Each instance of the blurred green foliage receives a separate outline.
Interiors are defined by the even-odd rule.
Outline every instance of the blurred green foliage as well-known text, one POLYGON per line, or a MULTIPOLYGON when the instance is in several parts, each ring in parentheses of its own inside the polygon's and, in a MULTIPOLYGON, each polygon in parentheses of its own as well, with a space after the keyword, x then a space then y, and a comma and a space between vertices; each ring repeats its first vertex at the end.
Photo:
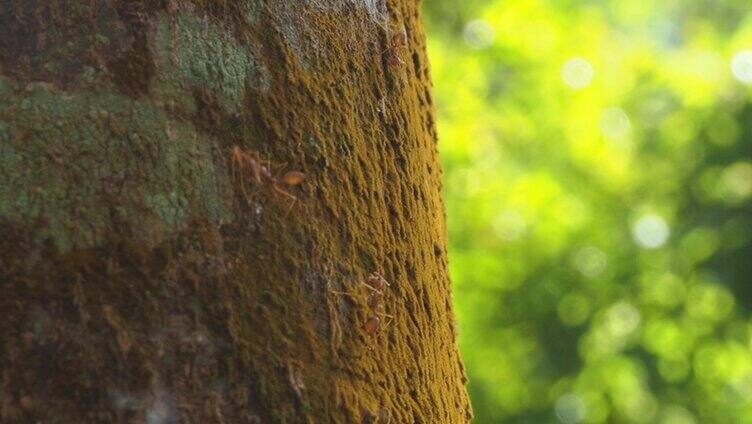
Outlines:
POLYGON ((463 353, 477 423, 752 423, 752 127, 752 9, 747 1, 717 0, 656 1, 492 0, 424 0, 435 88, 450 240, 450 264, 463 353))

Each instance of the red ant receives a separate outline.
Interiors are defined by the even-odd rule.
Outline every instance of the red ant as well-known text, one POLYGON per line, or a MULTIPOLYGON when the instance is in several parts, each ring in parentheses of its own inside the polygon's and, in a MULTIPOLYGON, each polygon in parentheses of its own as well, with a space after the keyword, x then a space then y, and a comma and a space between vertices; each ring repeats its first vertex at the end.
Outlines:
POLYGON ((305 174, 297 171, 291 171, 286 173, 280 178, 276 177, 267 166, 263 165, 258 152, 247 153, 237 146, 233 146, 230 157, 232 178, 239 177, 240 181, 240 187, 246 201, 250 204, 250 196, 246 190, 244 182, 245 179, 251 179, 257 184, 268 183, 277 192, 293 200, 287 212, 289 213, 298 198, 281 187, 282 184, 292 187, 301 184, 305 178, 305 174))
POLYGON ((376 309, 384 305, 382 304, 383 298, 383 291, 386 287, 390 286, 388 282, 380 275, 375 272, 368 276, 368 283, 364 284, 372 291, 368 298, 368 304, 370 308, 376 309))
MULTIPOLYGON (((387 325, 393 320, 393 316, 385 313, 385 307, 383 302, 384 296, 384 289, 390 285, 382 276, 375 272, 370 274, 367 280, 368 282, 364 284, 370 291, 366 302, 370 310, 368 318, 363 325, 363 328, 367 334, 372 335, 378 333, 381 327, 382 317, 388 318, 387 325)), ((359 300, 358 296, 347 292, 332 291, 333 293, 349 297, 357 302, 359 300)))
POLYGON ((380 316, 388 318, 388 322, 384 325, 388 325, 393 320, 393 316, 386 314, 384 310, 385 308, 383 303, 384 289, 390 285, 381 275, 376 272, 374 272, 368 276, 368 283, 364 284, 372 291, 368 297, 368 304, 371 309, 371 315, 363 326, 364 330, 369 334, 375 334, 381 329, 381 320, 380 316))
POLYGON ((400 65, 405 63, 402 59, 399 54, 399 49, 407 45, 408 40, 406 31, 403 26, 402 30, 396 33, 391 36, 388 44, 388 48, 381 53, 387 56, 387 61, 390 65, 395 66, 400 65))

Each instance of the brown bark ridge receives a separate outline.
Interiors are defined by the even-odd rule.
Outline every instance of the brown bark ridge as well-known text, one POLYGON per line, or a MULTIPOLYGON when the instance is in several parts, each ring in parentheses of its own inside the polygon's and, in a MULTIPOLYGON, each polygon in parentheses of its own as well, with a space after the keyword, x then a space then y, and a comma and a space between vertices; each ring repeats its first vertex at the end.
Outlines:
POLYGON ((464 423, 470 419, 464 372, 457 350, 446 259, 444 220, 429 71, 416 0, 153 0, 0 0, 0 352, 0 420, 4 423, 299 423, 464 423))

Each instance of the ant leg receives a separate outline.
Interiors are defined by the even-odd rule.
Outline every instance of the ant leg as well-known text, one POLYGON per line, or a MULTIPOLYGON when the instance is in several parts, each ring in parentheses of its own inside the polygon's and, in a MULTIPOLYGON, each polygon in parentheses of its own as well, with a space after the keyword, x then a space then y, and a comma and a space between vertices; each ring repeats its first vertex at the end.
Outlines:
POLYGON ((294 206, 297 201, 297 198, 295 198, 290 204, 285 213, 284 217, 286 218, 292 210, 294 206))
POLYGON ((384 326, 386 326, 390 324, 393 320, 395 318, 391 315, 387 314, 383 312, 382 312, 379 314, 383 317, 384 317, 388 318, 388 321, 384 323, 384 326))
POLYGON ((404 61, 401 57, 396 51, 391 51, 387 56, 387 62, 391 65, 404 65, 405 63, 404 61))
POLYGON ((372 291, 372 292, 380 294, 383 294, 383 291, 377 289, 371 285, 367 283, 363 283, 366 287, 372 291))
POLYGON ((231 173, 232 178, 236 178, 242 181, 243 177, 243 171, 244 167, 243 161, 243 157, 234 154, 230 159, 230 163, 231 173))
POLYGON ((243 174, 242 157, 237 157, 233 156, 230 161, 230 171, 232 180, 237 180, 243 197, 249 203, 249 197, 245 187, 245 179, 243 174))
POLYGON ((248 193, 245 188, 245 185, 243 185, 243 188, 244 196, 248 206, 252 206, 253 193, 248 193))
POLYGON ((253 160, 260 165, 260 166, 265 167, 268 169, 270 162, 267 158, 267 160, 262 159, 261 155, 258 151, 254 151, 253 154, 253 160))
POLYGON ((285 215, 283 216, 287 217, 298 200, 296 196, 293 195, 281 188, 275 183, 273 184, 272 185, 273 189, 279 193, 291 199, 292 201, 287 209, 285 215))
POLYGON ((282 169, 287 166, 287 162, 285 162, 278 164, 274 165, 269 161, 267 161, 268 170, 273 177, 273 180, 276 181, 275 184, 278 184, 281 179, 280 173, 281 174, 282 169))
MULTIPOLYGON (((273 166, 273 174, 278 174, 280 170, 284 168, 287 164, 287 162, 284 162, 277 165, 273 166)), ((270 170, 272 169, 272 165, 270 161, 268 164, 270 170)))
POLYGON ((353 294, 346 292, 341 292, 333 290, 330 290, 330 292, 335 294, 348 297, 356 301, 358 301, 359 300, 357 296, 353 294))
POLYGON ((247 159, 248 163, 250 177, 254 180, 256 184, 261 184, 262 180, 261 176, 263 167, 261 159, 258 152, 253 152, 249 154, 247 159))
POLYGON ((251 195, 250 195, 246 186, 246 177, 241 172, 240 185, 241 191, 246 202, 248 206, 251 206, 251 195))
POLYGON ((279 193, 293 200, 297 200, 297 197, 296 197, 290 193, 281 188, 275 183, 276 184, 272 184, 273 189, 279 193))

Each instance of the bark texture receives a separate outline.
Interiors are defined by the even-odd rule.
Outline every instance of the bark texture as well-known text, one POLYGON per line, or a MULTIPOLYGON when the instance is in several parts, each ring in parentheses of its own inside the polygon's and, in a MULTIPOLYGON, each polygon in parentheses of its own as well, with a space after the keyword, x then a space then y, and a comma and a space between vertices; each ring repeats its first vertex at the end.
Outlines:
POLYGON ((456 345, 445 251, 444 222, 429 71, 416 0, 152 0, 0 0, 0 418, 1 422, 242 423, 463 423, 471 417, 456 345), (306 182, 288 190, 299 200, 287 214, 290 200, 267 184, 233 174, 231 153, 236 146, 269 162, 274 169, 305 172, 306 182), (367 285, 373 272, 390 283, 378 294, 367 285), (405 28, 408 45, 392 50, 392 36, 405 28))

